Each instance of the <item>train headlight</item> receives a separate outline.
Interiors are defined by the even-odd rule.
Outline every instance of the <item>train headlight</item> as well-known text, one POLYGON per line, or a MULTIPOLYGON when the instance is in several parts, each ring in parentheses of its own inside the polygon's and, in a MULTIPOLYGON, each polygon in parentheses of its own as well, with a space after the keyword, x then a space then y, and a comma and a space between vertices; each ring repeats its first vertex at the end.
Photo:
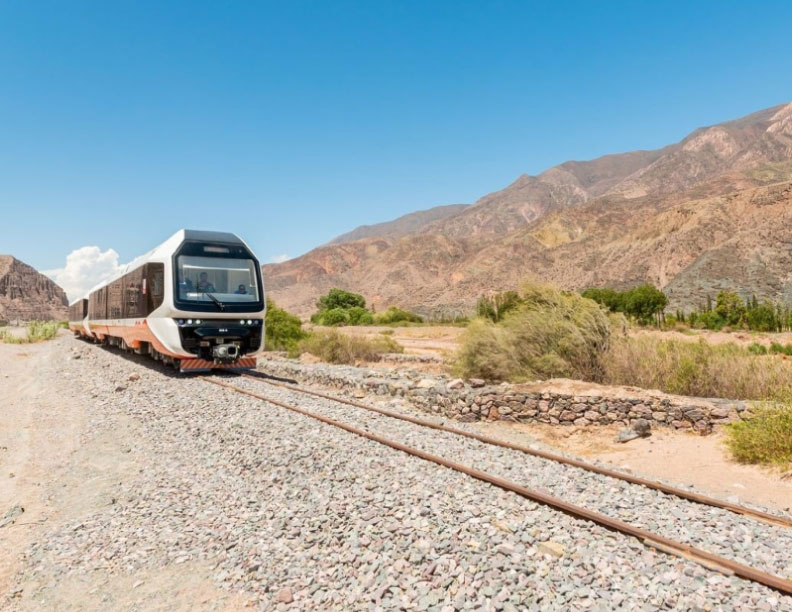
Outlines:
POLYGON ((201 320, 200 319, 196 319, 195 322, 197 324, 201 324, 201 320))
POLYGON ((193 323, 193 320, 192 319, 188 319, 187 322, 188 326, 189 325, 193 323))
POLYGON ((245 320, 243 319, 244 320, 240 320, 240 324, 243 325, 245 324, 245 320))
POLYGON ((179 325, 183 325, 184 324, 184 320, 183 319, 179 319, 178 322, 179 325))
POLYGON ((254 324, 253 323, 253 321, 251 320, 247 320, 247 324, 250 325, 254 324))

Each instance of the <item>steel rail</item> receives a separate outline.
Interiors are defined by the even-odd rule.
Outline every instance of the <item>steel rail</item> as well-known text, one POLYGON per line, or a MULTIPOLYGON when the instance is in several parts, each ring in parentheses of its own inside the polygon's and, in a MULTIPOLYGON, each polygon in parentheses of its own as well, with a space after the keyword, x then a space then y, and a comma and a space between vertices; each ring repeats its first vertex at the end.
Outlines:
POLYGON ((544 505, 554 508, 574 517, 596 523, 608 529, 635 537, 648 546, 663 552, 687 558, 713 570, 735 575, 759 583, 788 595, 792 595, 792 582, 777 576, 637 527, 625 522, 570 503, 556 497, 523 486, 492 474, 426 452, 342 422, 230 384, 202 376, 202 380, 292 411, 408 454, 459 472, 544 505))
POLYGON ((749 508, 743 506, 685 490, 674 486, 601 467, 584 461, 568 458, 551 452, 534 449, 527 446, 511 443, 488 436, 414 417, 390 410, 375 407, 296 386, 273 381, 247 373, 242 376, 278 387, 342 403, 390 417, 433 429, 458 435, 484 443, 505 448, 585 470, 646 487, 702 504, 724 509, 777 526, 792 528, 792 520, 749 508))

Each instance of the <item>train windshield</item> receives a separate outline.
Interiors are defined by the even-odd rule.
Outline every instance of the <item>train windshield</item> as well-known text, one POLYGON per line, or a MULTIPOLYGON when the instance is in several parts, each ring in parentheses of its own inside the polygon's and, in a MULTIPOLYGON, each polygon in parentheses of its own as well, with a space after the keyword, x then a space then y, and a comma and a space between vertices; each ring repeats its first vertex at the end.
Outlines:
POLYGON ((242 258, 209 257, 180 255, 177 259, 177 283, 180 300, 207 303, 219 301, 225 304, 259 302, 260 298, 255 260, 242 258))

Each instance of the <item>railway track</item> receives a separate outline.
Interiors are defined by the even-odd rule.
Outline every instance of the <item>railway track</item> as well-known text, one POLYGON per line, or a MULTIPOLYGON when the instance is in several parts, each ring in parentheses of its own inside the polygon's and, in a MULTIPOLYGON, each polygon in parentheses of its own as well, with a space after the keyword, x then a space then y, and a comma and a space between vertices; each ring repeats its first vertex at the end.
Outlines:
MULTIPOLYGON (((255 398, 319 421, 427 461, 452 469, 476 479, 561 511, 575 517, 636 538, 649 547, 696 562, 712 570, 746 579, 769 587, 787 595, 792 595, 792 582, 781 577, 745 564, 642 528, 605 514, 570 502, 542 491, 529 488, 518 483, 456 461, 445 458, 355 426, 254 391, 203 375, 202 380, 240 394, 255 398)), ((789 519, 691 492, 662 483, 625 474, 577 460, 515 444, 389 410, 379 408, 305 388, 285 384, 251 374, 242 374, 243 377, 295 393, 308 395, 343 404, 391 418, 470 439, 490 445, 518 451, 543 459, 570 466, 658 491, 697 503, 733 512, 777 527, 792 528, 792 523, 789 519)))

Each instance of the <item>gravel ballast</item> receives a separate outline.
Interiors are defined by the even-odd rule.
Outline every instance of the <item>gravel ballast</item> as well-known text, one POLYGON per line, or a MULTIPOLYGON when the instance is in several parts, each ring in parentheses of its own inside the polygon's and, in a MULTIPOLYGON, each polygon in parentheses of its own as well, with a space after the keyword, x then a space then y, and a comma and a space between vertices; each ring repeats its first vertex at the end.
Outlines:
MULTIPOLYGON (((133 419, 140 441, 127 451, 145 466, 121 483, 105 510, 55 529, 28 551, 26 571, 44 582, 97 571, 120 573, 199 561, 212 563, 215 583, 230 591, 245 593, 261 610, 611 610, 615 609, 758 610, 792 609, 792 599, 759 585, 710 571, 692 562, 654 551, 633 539, 568 516, 470 478, 289 411, 189 377, 174 376, 140 358, 125 357, 75 340, 67 343, 73 355, 54 369, 63 382, 83 391, 94 417, 94 434, 111 431, 119 419, 133 419)), ((275 388, 256 381, 223 377, 223 380, 393 438, 410 445, 545 491, 782 576, 792 573, 792 537, 781 529, 544 460, 361 411, 352 407, 275 388)))

